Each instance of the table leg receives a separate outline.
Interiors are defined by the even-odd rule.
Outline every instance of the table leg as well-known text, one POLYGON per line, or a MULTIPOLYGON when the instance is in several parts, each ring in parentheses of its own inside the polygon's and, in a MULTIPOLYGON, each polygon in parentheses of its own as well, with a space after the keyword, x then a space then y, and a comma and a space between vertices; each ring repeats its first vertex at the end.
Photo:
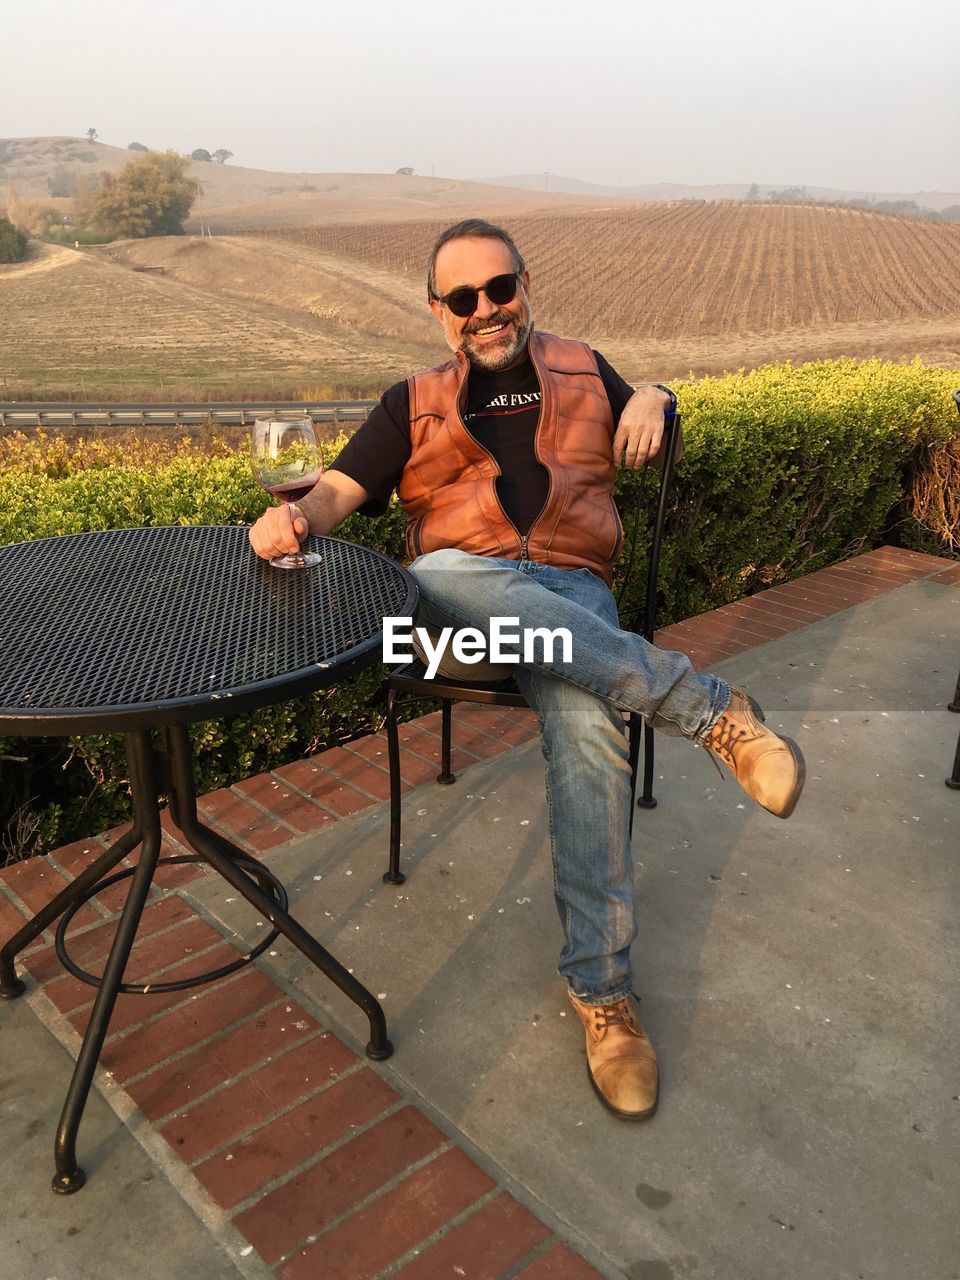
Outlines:
MULTIPOLYGON (((945 781, 946 786, 955 790, 960 790, 960 736, 958 736, 952 773, 945 781)), ((953 712, 960 712, 960 674, 958 680, 953 702, 948 705, 948 709, 953 712)))
POLYGON ((174 727, 163 731, 170 762, 172 793, 170 798, 171 816, 190 845, 318 968, 366 1014, 369 1024, 370 1038, 365 1050, 368 1057, 377 1060, 387 1059, 394 1051, 387 1036, 385 1017, 381 1006, 374 996, 306 930, 261 889, 253 879, 237 865, 236 858, 244 856, 242 851, 218 834, 200 823, 197 814, 189 737, 185 727, 174 727))
MULTIPOLYGON (((390 689, 387 694, 386 713, 389 769, 390 805, 390 837, 388 870, 382 877, 384 882, 393 885, 399 885, 405 882, 406 876, 400 871, 401 816, 401 779, 397 713, 396 704, 396 690, 390 689)), ((444 713, 449 707, 449 701, 445 700, 443 704, 444 713)))
POLYGON ((142 839, 141 833, 136 822, 133 827, 121 836, 93 863, 63 889, 21 929, 7 941, 0 952, 0 997, 15 998, 25 991, 24 983, 17 977, 14 964, 15 957, 73 904, 80 901, 88 890, 128 854, 142 839))
POLYGON ((161 832, 154 754, 149 733, 135 732, 127 735, 126 748, 135 818, 134 829, 141 838, 141 852, 89 1020, 59 1123, 55 1146, 56 1173, 52 1183, 54 1191, 69 1195, 84 1186, 85 1174, 76 1161, 76 1137, 124 972, 134 941, 160 852, 161 832))

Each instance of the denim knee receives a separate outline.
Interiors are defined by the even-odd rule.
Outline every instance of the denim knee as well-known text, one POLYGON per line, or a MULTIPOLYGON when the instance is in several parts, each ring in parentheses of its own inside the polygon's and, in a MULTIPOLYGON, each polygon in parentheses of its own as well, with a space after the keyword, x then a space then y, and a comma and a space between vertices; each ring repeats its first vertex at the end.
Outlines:
POLYGON ((418 556, 409 566, 409 571, 415 574, 421 570, 429 571, 436 570, 461 569, 466 567, 465 562, 478 561, 484 561, 484 557, 473 556, 456 548, 451 547, 438 549, 418 556))

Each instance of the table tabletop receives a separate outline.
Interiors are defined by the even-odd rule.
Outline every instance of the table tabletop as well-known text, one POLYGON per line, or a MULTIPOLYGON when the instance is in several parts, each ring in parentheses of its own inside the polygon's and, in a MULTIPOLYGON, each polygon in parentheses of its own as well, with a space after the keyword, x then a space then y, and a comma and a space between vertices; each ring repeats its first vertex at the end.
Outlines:
POLYGON ((275 569, 254 554, 243 526, 137 528, 77 534, 0 547, 0 734, 31 735, 140 730, 241 713, 321 687, 379 659, 384 616, 411 616, 417 591, 409 574, 383 554, 336 538, 309 536, 304 545, 324 557, 318 568, 299 570, 275 569))

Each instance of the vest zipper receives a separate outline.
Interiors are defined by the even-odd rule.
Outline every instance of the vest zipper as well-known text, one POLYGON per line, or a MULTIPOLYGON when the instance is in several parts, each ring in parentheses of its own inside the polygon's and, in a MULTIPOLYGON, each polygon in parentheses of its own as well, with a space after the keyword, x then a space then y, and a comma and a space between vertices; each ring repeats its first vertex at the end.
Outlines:
POLYGON ((546 407, 546 391, 532 350, 528 344, 528 353, 537 379, 541 394, 540 406, 534 440, 534 449, 537 460, 547 473, 548 477, 548 490, 547 495, 541 508, 528 528, 527 535, 522 539, 523 547, 523 558, 526 559, 526 543, 533 532, 537 523, 549 505, 553 492, 554 484, 553 473, 550 467, 545 464, 540 454, 539 444, 544 412, 546 407))
MULTIPOLYGON (((471 439, 489 458, 495 469, 497 478, 502 474, 494 456, 473 434, 466 425, 463 419, 462 406, 466 400, 466 377, 460 391, 456 408, 460 424, 471 439)), ((521 535, 518 528, 505 511, 499 498, 494 479, 494 497, 506 523, 512 528, 520 544, 521 550, 521 563, 527 559, 526 548, 528 535, 521 535)))

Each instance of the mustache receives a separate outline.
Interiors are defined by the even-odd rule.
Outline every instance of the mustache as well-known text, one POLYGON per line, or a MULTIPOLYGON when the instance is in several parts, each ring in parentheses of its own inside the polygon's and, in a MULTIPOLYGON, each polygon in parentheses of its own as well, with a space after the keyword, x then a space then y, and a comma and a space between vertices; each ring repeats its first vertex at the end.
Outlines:
POLYGON ((513 317, 503 313, 497 313, 492 316, 471 323, 465 327, 464 332, 471 334, 476 333, 479 329, 501 324, 508 325, 513 323, 513 317))

